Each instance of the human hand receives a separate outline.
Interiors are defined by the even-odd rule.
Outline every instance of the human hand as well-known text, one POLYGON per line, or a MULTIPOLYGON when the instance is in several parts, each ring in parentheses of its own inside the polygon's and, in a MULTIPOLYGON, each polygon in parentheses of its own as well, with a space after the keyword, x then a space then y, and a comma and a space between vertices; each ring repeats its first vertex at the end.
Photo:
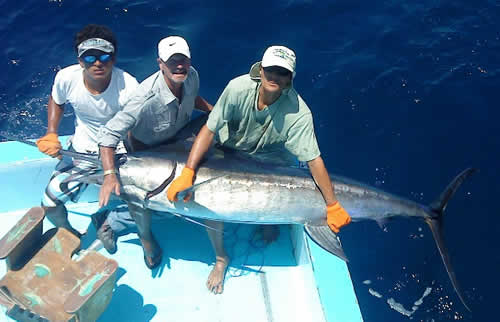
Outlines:
MULTIPOLYGON (((167 190, 167 196, 168 200, 172 202, 174 201, 178 201, 177 196, 179 192, 191 187, 193 184, 194 170, 187 167, 184 167, 182 171, 180 176, 175 179, 170 185, 167 190)), ((189 194, 184 197, 184 202, 188 201, 192 195, 189 194)))
POLYGON ((59 154, 59 152, 62 147, 60 141, 59 142, 57 133, 47 133, 47 134, 36 141, 36 144, 40 152, 44 153, 53 157, 57 157, 59 154))
POLYGON ((104 176, 104 180, 99 193, 99 206, 102 207, 107 205, 109 201, 111 193, 113 193, 118 196, 120 195, 120 184, 115 174, 113 173, 114 174, 109 174, 104 176))
POLYGON ((327 213, 327 223, 331 230, 338 234, 341 227, 347 225, 351 222, 351 218, 345 209, 341 206, 338 201, 326 207, 327 213))

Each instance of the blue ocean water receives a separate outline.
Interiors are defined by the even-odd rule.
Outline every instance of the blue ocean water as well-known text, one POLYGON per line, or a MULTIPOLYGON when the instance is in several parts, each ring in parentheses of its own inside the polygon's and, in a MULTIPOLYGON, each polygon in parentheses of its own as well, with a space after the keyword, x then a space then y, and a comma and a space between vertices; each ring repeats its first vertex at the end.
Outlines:
MULTIPOLYGON (((351 224, 341 235, 364 321, 498 321, 495 303, 500 267, 499 242, 500 221, 496 198, 500 193, 498 164, 500 159, 498 92, 500 81, 500 1, 440 1, 436 0, 371 2, 365 1, 216 1, 128 1, 0 0, 0 69, 0 130, 19 137, 36 138, 44 134, 46 127, 46 104, 54 76, 59 69, 76 62, 72 46, 73 35, 86 23, 104 23, 114 29, 119 41, 118 66, 142 80, 157 69, 155 60, 157 41, 168 35, 181 35, 189 41, 194 65, 201 75, 201 96, 214 103, 229 80, 248 71, 251 64, 259 59, 268 45, 281 44, 295 49, 298 59, 295 86, 313 112, 318 140, 329 171, 377 186, 382 189, 425 203, 431 203, 461 169, 472 166, 480 169, 479 173, 466 182, 449 204, 445 216, 444 234, 457 275, 472 313, 461 305, 449 281, 430 233, 424 223, 413 220, 394 219, 384 232, 373 222, 351 224)), ((73 129, 73 114, 69 107, 60 127, 60 134, 71 134, 73 129)))

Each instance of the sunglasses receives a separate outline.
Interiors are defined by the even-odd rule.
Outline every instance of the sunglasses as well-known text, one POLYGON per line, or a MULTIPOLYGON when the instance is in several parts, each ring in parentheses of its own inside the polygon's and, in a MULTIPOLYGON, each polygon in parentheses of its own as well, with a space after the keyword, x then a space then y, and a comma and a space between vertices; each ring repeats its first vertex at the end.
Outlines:
POLYGON ((176 66, 180 64, 186 64, 190 62, 190 59, 187 57, 183 55, 173 55, 166 61, 164 61, 162 60, 165 65, 170 66, 176 66))
POLYGON ((271 73, 276 74, 283 77, 288 76, 290 76, 292 73, 288 70, 284 68, 277 66, 270 66, 268 67, 263 67, 264 71, 267 73, 271 73))
POLYGON ((105 54, 97 56, 95 55, 89 55, 82 57, 82 59, 85 63, 89 64, 93 64, 94 63, 98 60, 102 63, 106 63, 112 59, 112 55, 108 54, 105 54))

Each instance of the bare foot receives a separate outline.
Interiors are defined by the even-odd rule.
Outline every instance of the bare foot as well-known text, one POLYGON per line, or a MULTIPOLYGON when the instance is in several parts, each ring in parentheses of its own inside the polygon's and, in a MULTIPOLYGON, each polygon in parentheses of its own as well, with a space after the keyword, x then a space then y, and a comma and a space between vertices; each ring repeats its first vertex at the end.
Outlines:
POLYGON ((225 274, 229 261, 229 257, 226 256, 222 257, 217 255, 216 260, 214 267, 210 273, 206 284, 209 291, 215 294, 221 294, 223 291, 223 286, 225 274))

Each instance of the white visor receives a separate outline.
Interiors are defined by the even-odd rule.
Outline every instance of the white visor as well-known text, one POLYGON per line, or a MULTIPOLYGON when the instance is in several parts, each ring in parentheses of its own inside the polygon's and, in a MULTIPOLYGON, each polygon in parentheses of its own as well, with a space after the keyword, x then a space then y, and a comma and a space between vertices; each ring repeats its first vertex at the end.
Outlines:
POLYGON ((114 48, 113 44, 106 40, 99 38, 91 38, 84 41, 78 45, 78 57, 80 57, 87 51, 92 49, 99 50, 103 52, 110 53, 108 54, 114 53, 114 48))

